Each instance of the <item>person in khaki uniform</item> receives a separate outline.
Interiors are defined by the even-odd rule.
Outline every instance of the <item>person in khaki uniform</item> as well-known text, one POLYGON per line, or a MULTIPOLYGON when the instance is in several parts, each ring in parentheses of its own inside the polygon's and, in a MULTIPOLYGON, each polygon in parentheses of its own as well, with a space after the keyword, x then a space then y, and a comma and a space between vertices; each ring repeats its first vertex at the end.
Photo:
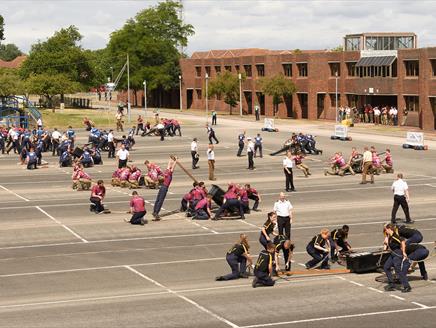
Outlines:
POLYGON ((214 148, 213 144, 209 144, 208 147, 207 153, 209 172, 209 180, 213 181, 217 179, 215 177, 214 175, 215 165, 214 148))
POLYGON ((366 175, 369 174, 371 178, 371 184, 375 183, 374 182, 373 167, 372 154, 368 147, 366 146, 365 145, 364 150, 362 164, 362 180, 359 184, 365 184, 367 183, 366 179, 366 175))

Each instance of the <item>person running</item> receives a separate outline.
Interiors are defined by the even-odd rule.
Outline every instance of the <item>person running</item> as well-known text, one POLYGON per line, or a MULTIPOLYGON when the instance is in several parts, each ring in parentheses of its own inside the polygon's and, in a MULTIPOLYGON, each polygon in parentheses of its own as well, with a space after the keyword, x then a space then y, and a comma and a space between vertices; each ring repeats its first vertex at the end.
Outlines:
POLYGON ((159 215, 159 213, 161 209, 167 194, 170 185, 172 181, 173 174, 177 161, 177 157, 174 157, 169 160, 167 168, 164 172, 164 180, 162 185, 160 188, 156 198, 154 206, 152 215, 154 219, 152 220, 155 221, 160 221, 161 219, 159 215))

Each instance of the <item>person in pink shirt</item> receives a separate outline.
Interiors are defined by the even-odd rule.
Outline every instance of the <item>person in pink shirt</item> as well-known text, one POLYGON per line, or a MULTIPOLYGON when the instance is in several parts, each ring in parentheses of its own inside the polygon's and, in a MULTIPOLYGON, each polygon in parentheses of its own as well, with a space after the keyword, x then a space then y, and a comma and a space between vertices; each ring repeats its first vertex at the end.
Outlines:
POLYGON ((387 173, 394 173, 392 156, 390 150, 391 149, 386 149, 385 156, 386 157, 382 160, 382 164, 384 161, 385 164, 383 164, 382 165, 386 172, 387 173))
POLYGON ((137 191, 133 191, 132 193, 132 197, 130 201, 130 212, 132 216, 130 220, 126 219, 124 221, 128 223, 130 223, 134 225, 143 225, 148 223, 148 222, 144 217, 146 214, 145 203, 145 199, 144 201, 143 197, 139 196, 137 191))
POLYGON ((120 173, 120 186, 124 188, 129 186, 129 184, 128 182, 131 171, 129 167, 123 167, 120 173))
POLYGON ((195 213, 192 219, 203 220, 207 220, 212 216, 211 209, 211 203, 212 195, 208 194, 206 197, 199 201, 195 207, 195 213))
POLYGON ((142 171, 135 166, 132 166, 131 168, 131 172, 128 179, 130 186, 131 189, 134 189, 139 188, 139 181, 142 175, 142 171))
POLYGON ((122 169, 117 168, 112 175, 111 185, 114 186, 120 186, 120 176, 122 169))
POLYGON ((161 209, 167 194, 170 185, 172 181, 173 175, 174 170, 177 162, 177 158, 175 157, 169 160, 167 168, 164 173, 164 180, 161 186, 157 195, 152 214, 154 218, 153 221, 160 221, 159 213, 161 209))

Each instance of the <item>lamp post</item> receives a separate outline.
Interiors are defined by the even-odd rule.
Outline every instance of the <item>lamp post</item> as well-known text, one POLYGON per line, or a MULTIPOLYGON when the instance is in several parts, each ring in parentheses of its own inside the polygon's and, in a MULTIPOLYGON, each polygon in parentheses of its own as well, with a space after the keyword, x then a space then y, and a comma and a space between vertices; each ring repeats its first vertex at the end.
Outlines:
POLYGON ((208 82, 209 76, 207 72, 205 75, 205 78, 206 82, 205 80, 206 85, 205 83, 206 89, 206 96, 205 100, 206 99, 205 103, 206 107, 206 122, 208 122, 208 82))
POLYGON ((242 74, 240 73, 238 74, 239 84, 239 104, 240 114, 241 118, 243 116, 242 105, 242 74))
POLYGON ((146 117, 147 109, 147 84, 145 79, 143 83, 144 87, 144 118, 146 117))
POLYGON ((183 76, 179 75, 179 96, 180 100, 179 98, 180 104, 180 110, 181 112, 183 108, 182 97, 182 77, 183 76))
POLYGON ((339 120, 338 113, 338 72, 336 72, 335 74, 336 90, 335 94, 336 114, 336 122, 337 124, 339 120))
POLYGON ((110 67, 111 73, 111 81, 109 82, 111 82, 115 81, 113 79, 113 67, 112 66, 110 67))

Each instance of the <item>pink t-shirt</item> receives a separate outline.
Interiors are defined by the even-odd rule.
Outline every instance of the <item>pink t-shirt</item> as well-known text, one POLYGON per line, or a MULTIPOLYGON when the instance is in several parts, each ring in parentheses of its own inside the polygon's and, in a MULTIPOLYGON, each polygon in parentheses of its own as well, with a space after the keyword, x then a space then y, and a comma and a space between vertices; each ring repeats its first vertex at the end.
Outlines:
POLYGON ((145 202, 143 198, 139 196, 135 196, 131 199, 130 203, 130 207, 132 207, 134 212, 136 213, 145 211, 145 202))

